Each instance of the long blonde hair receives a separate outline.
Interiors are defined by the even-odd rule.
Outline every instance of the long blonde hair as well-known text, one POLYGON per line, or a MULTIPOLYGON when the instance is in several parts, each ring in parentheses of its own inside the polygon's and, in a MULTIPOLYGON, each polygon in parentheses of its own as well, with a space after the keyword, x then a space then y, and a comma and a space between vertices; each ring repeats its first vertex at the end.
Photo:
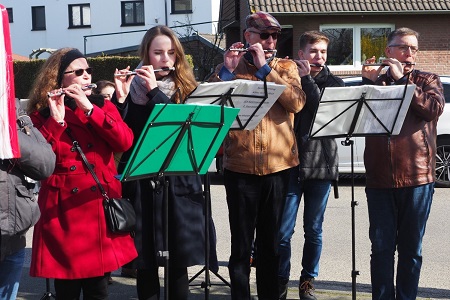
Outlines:
POLYGON ((35 111, 39 110, 48 106, 47 97, 47 92, 59 88, 58 83, 58 74, 62 59, 66 53, 76 48, 61 48, 54 52, 44 63, 41 67, 36 78, 34 82, 31 90, 28 96, 29 100, 27 110, 29 114, 35 111))
POLYGON ((193 71, 186 58, 183 47, 176 35, 168 26, 156 26, 149 29, 144 36, 139 48, 138 53, 144 65, 150 65, 149 49, 154 38, 159 35, 164 35, 170 38, 175 49, 176 58, 174 66, 176 70, 172 71, 174 83, 176 88, 179 88, 180 94, 175 94, 175 100, 177 104, 183 101, 185 97, 195 89, 197 85, 193 71))

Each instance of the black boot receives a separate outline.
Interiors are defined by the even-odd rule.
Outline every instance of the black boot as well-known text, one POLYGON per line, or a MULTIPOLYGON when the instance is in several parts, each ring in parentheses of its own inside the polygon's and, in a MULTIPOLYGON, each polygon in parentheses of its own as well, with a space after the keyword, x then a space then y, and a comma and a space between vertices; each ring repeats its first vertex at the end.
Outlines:
POLYGON ((287 296, 287 294, 288 288, 287 290, 288 279, 285 279, 279 278, 278 282, 279 296, 278 300, 286 300, 287 296))
POLYGON ((314 288, 313 281, 314 283, 314 278, 310 278, 300 277, 299 290, 299 294, 300 300, 317 300, 317 299, 314 295, 314 288))

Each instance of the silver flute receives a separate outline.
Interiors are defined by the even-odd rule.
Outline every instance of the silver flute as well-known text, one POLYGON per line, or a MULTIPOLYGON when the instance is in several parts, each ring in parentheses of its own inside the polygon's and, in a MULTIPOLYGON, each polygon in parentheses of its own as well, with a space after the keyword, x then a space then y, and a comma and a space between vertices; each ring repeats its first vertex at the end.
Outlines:
MULTIPOLYGON (((388 64, 383 63, 379 63, 369 64, 364 63, 363 66, 388 66, 388 64)), ((415 65, 415 63, 409 62, 404 62, 400 64, 404 65, 415 65)))
MULTIPOLYGON (((230 48, 229 51, 248 52, 249 50, 246 48, 230 48)), ((269 53, 275 53, 278 51, 275 49, 265 49, 264 52, 269 53)))
MULTIPOLYGON (((59 96, 63 94, 65 94, 65 93, 62 89, 61 91, 54 93, 49 92, 47 93, 48 97, 59 96)), ((86 85, 80 88, 83 90, 87 90, 92 89, 97 87, 97 85, 93 83, 92 84, 86 85)))
MULTIPOLYGON (((154 69, 154 72, 169 71, 174 71, 175 69, 175 67, 163 67, 165 68, 158 69, 154 69)), ((136 75, 137 74, 136 70, 132 71, 122 74, 118 73, 120 74, 114 74, 115 77, 122 76, 136 75)))
POLYGON ((324 65, 318 64, 310 64, 311 67, 324 67, 324 65))

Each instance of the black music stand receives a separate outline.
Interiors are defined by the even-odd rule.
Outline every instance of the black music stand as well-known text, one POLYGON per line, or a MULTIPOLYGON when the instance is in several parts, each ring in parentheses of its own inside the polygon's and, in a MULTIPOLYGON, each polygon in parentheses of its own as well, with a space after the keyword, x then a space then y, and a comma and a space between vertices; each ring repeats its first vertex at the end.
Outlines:
POLYGON ((46 291, 42 297, 39 299, 42 300, 55 299, 57 299, 56 298, 55 294, 51 292, 50 285, 50 279, 48 278, 46 278, 46 291))
POLYGON ((357 136, 362 137, 381 135, 391 136, 399 134, 405 117, 409 107, 415 88, 414 84, 406 85, 380 86, 369 85, 346 87, 334 87, 324 88, 321 93, 321 98, 312 123, 309 136, 310 139, 325 138, 334 138, 345 137, 346 141, 342 141, 342 145, 347 146, 351 146, 351 192, 352 196, 351 203, 352 245, 352 299, 356 300, 356 276, 360 274, 356 269, 355 246, 355 207, 359 203, 355 201, 354 186, 354 141, 350 139, 357 136))
MULTIPOLYGON (((169 299, 168 274, 169 270, 168 225, 168 192, 169 182, 163 178, 167 175, 192 175, 205 174, 238 112, 238 109, 211 105, 198 105, 156 104, 136 144, 120 178, 123 182, 153 177, 156 177, 155 185, 162 181, 164 186, 164 202, 163 209, 164 220, 163 224, 164 230, 164 250, 159 252, 158 256, 163 257, 165 261, 164 270, 164 287, 165 299, 169 299)), ((210 236, 205 236, 207 242, 210 236)))

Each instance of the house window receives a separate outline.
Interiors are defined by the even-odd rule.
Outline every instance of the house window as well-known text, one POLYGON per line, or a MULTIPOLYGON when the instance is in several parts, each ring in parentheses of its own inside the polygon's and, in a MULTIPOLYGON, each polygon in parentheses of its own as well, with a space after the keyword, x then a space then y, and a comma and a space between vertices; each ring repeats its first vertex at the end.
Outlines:
POLYGON ((327 64, 333 66, 340 66, 359 67, 365 59, 375 56, 377 60, 384 56, 384 51, 387 44, 387 37, 394 28, 394 25, 388 24, 364 24, 360 25, 327 25, 321 26, 321 31, 323 32, 329 37, 330 41, 328 48, 327 64))
POLYGON ((9 23, 13 23, 13 9, 11 8, 6 8, 6 10, 8 14, 9 23))
POLYGON ((192 0, 171 0, 172 13, 174 14, 187 13, 192 13, 192 0))
POLYGON ((69 28, 82 28, 89 27, 91 26, 90 13, 90 4, 77 4, 73 5, 69 5, 68 7, 69 11, 69 28))
POLYGON ((130 26, 143 25, 145 24, 144 9, 144 1, 122 1, 121 3, 122 25, 123 26, 130 26))
POLYGON ((32 8, 31 6, 32 12, 32 30, 46 30, 45 10, 45 7, 43 6, 33 6, 32 8))

